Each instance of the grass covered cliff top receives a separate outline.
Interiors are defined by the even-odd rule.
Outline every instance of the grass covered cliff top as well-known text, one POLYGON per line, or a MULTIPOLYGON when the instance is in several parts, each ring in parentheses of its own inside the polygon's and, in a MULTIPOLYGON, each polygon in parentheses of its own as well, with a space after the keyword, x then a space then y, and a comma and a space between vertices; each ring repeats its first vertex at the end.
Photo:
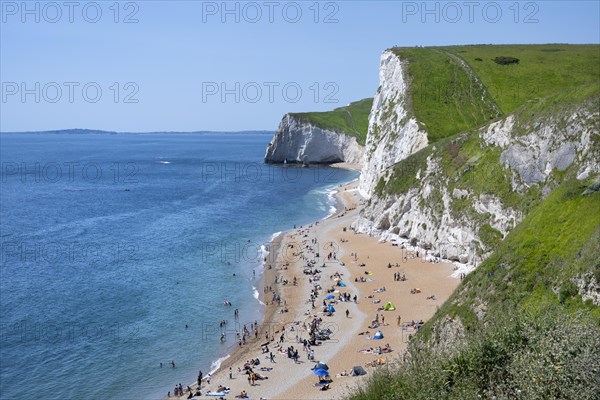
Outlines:
POLYGON ((547 44, 543 45, 476 45, 464 46, 396 48, 390 49, 404 61, 408 62, 408 79, 410 83, 410 106, 415 116, 427 131, 431 142, 474 128, 524 108, 531 107, 541 100, 554 96, 561 102, 577 103, 600 92, 600 45, 547 44))
POLYGON ((367 98, 351 103, 346 106, 337 108, 331 111, 323 112, 289 113, 290 115, 304 121, 308 122, 324 129, 328 129, 344 133, 355 138, 360 145, 365 144, 368 127, 368 118, 371 110, 373 98, 367 98))

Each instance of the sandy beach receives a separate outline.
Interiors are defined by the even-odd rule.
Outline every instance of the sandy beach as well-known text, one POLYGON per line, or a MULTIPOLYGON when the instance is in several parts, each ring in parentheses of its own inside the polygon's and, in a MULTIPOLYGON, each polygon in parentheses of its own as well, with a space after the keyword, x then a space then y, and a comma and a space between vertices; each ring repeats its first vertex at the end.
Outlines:
MULTIPOLYGON (((261 299, 266 305, 264 320, 258 327, 248 324, 248 338, 209 379, 204 378, 199 394, 191 397, 185 386, 183 396, 170 398, 220 398, 233 399, 244 391, 251 399, 323 399, 342 398, 380 365, 389 363, 403 355, 411 334, 415 332, 420 321, 427 321, 456 288, 460 280, 452 276, 453 264, 425 262, 423 255, 395 243, 381 243, 378 238, 356 233, 350 228, 362 205, 356 181, 338 189, 336 196, 338 203, 337 212, 328 218, 290 231, 276 237, 271 244, 264 271, 261 299), (328 390, 321 390, 324 384, 312 370, 318 360, 328 365, 328 390), (368 375, 358 377, 347 376, 354 366, 362 366, 368 375), (292 346, 297 353, 298 359, 288 358, 288 350, 292 346), (310 345, 311 327, 317 336, 314 345, 310 345), (254 384, 249 380, 248 367, 257 379, 254 384), (393 304, 393 310, 382 310, 389 302, 393 304), (219 385, 228 389, 226 393, 218 393, 219 385), (330 304, 336 312, 323 312, 330 304), (383 335, 382 339, 374 339, 377 330, 383 335)), ((195 384, 191 386, 193 395, 198 391, 195 384)))

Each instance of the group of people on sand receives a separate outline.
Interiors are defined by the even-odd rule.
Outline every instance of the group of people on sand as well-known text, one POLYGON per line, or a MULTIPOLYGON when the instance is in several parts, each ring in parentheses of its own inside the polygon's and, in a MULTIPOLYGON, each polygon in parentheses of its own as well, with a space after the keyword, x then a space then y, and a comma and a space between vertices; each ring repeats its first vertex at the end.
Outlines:
MULTIPOLYGON (((175 385, 174 389, 173 396, 178 397, 184 396, 187 391, 188 395, 187 398, 190 399, 195 396, 201 396, 202 392, 201 394, 200 386, 198 386, 194 392, 190 386, 188 386, 184 389, 181 383, 177 384, 179 385, 175 385)), ((171 397, 171 392, 168 392, 168 397, 171 397)))
POLYGON ((382 347, 378 346, 374 348, 372 347, 368 349, 364 349, 358 351, 361 353, 366 354, 378 354, 389 353, 393 351, 389 343, 382 347))
POLYGON ((399 272, 395 272, 394 275, 394 281, 407 281, 406 276, 403 272, 402 274, 399 272))
MULTIPOLYGON (((317 262, 320 263, 316 236, 314 236, 314 224, 297 230, 292 236, 301 237, 302 242, 288 247, 294 251, 294 256, 303 263, 302 268, 305 272, 310 292, 310 300, 306 301, 313 307, 306 312, 307 318, 302 322, 294 322, 282 328, 278 338, 266 331, 264 337, 268 341, 260 345, 259 352, 264 354, 265 359, 275 365, 275 355, 269 347, 278 346, 278 353, 288 356, 286 358, 298 364, 304 356, 308 360, 315 360, 316 356, 314 346, 320 345, 325 340, 329 339, 330 331, 322 328, 323 322, 322 314, 316 312, 316 304, 326 291, 321 285, 321 272, 317 267, 317 262), (291 337, 291 332, 295 333, 297 345, 284 346, 285 337, 291 337), (279 338, 279 345, 275 342, 279 338)), ((279 312, 287 309, 287 302, 276 288, 291 283, 295 286, 300 284, 299 279, 294 276, 289 283, 285 277, 277 275, 273 283, 266 284, 264 288, 265 295, 271 294, 269 298, 271 305, 277 307, 279 312)), ((238 374, 245 375, 251 388, 255 386, 257 380, 268 379, 267 373, 272 369, 261 365, 261 358, 255 358, 245 361, 243 368, 237 367, 238 374)), ((236 332, 236 337, 242 345, 253 336, 258 340, 258 325, 256 321, 248 325, 243 326, 242 332, 236 332)), ((333 302, 357 302, 358 297, 348 292, 334 294, 333 302)), ((336 285, 342 278, 341 273, 334 273, 329 277, 333 284, 327 293, 333 293, 336 289, 336 285)), ((280 259, 272 267, 283 271, 292 267, 290 263, 280 259)), ((332 251, 327 254, 326 263, 339 263, 337 251, 332 251)), ((229 389, 220 385, 215 392, 206 392, 212 395, 224 393, 229 389)), ((185 389, 179 384, 174 395, 183 397, 185 389)), ((236 398, 248 398, 246 391, 242 391, 236 398)), ((222 319, 220 326, 222 333, 227 321, 222 319)), ((320 388, 327 391, 330 387, 328 383, 320 388)), ((226 300, 222 303, 227 306, 231 306, 230 301, 226 300)), ((234 316, 237 322, 239 316, 236 308, 234 316)), ((229 377, 233 380, 233 372, 230 368, 229 377)), ((201 384, 195 391, 200 392, 201 384)), ((191 387, 188 392, 193 395, 191 387)))

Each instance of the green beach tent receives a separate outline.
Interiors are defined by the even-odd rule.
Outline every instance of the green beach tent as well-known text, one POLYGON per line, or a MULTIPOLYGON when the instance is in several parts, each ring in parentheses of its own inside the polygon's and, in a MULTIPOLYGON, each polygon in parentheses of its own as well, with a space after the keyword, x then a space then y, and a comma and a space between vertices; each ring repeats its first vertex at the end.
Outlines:
POLYGON ((387 311, 391 311, 396 310, 396 308, 393 303, 389 302, 386 302, 388 303, 384 306, 384 310, 387 311))

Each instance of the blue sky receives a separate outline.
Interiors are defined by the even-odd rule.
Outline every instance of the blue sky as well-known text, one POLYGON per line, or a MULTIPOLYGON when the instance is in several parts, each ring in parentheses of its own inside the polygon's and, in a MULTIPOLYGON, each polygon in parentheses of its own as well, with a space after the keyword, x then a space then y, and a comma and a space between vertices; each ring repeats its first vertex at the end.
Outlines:
POLYGON ((2 90, 0 104, 0 131, 16 131, 82 128, 124 131, 275 130, 285 112, 324 111, 373 95, 377 89, 379 58, 382 51, 393 46, 472 44, 479 43, 596 43, 600 42, 599 5, 598 1, 496 1, 416 2, 410 1, 302 1, 294 2, 266 1, 248 2, 194 1, 74 2, 68 6, 63 2, 28 2, 24 9, 22 1, 1 1, 0 68, 2 90))

